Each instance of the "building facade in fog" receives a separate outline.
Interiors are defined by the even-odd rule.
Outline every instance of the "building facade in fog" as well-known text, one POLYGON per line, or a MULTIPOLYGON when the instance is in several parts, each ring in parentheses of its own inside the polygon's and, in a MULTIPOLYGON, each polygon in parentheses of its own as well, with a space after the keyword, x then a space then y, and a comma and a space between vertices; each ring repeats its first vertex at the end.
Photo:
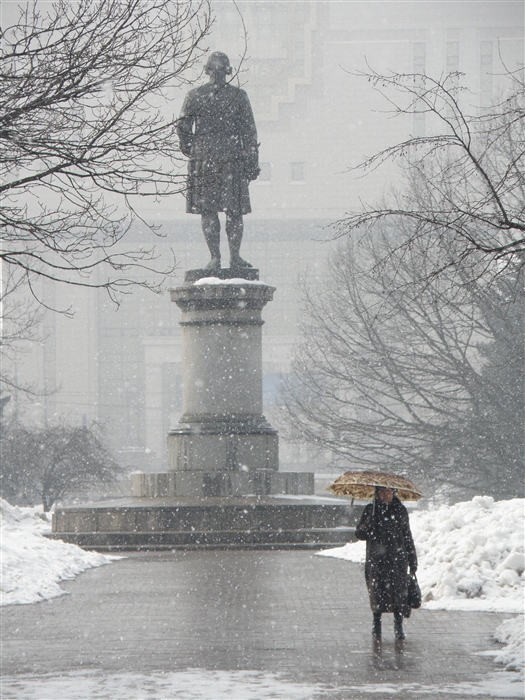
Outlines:
MULTIPOLYGON (((259 131, 261 175, 250 187, 253 213, 246 217, 242 255, 260 269, 260 278, 277 288, 274 302, 265 309, 263 335, 265 403, 271 420, 279 374, 286 371, 300 323, 300 280, 322 275, 324 259, 332 247, 329 226, 362 201, 376 201, 395 179, 393 166, 360 180, 349 169, 373 153, 410 135, 431 133, 432 125, 422 116, 388 120, 387 104, 358 73, 368 65, 374 70, 439 75, 454 71, 463 72, 470 90, 469 103, 474 108, 487 107, 496 96, 504 63, 511 71, 523 65, 523 3, 503 0, 487 2, 377 2, 253 0, 234 2, 218 0, 212 3, 217 19, 208 43, 211 50, 225 51, 239 72, 236 80, 248 91, 259 131)), ((46 285, 46 299, 58 308, 74 307, 74 320, 47 313, 43 331, 43 341, 19 369, 20 376, 32 377, 53 393, 31 408, 40 417, 64 416, 74 421, 97 419, 107 424, 109 438, 124 462, 143 468, 161 469, 164 462, 166 433, 178 419, 181 410, 180 333, 178 310, 166 294, 158 296, 142 289, 125 296, 119 309, 100 292, 46 285)), ((159 203, 143 204, 142 215, 162 226, 165 238, 155 242, 152 235, 138 226, 132 233, 133 242, 156 246, 167 257, 172 248, 180 266, 170 285, 180 284, 185 270, 203 266, 208 257, 198 217, 186 215, 183 196, 159 203)), ((313 457, 306 452, 282 444, 281 459, 285 466, 307 464, 313 457)), ((180 110, 184 94, 170 96, 175 114, 180 110)))

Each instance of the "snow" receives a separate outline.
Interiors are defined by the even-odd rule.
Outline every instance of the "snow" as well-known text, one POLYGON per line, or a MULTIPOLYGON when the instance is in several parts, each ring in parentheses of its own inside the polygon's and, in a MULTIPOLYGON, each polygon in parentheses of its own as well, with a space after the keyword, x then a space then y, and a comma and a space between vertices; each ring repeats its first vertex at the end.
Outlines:
MULTIPOLYGON (((411 525, 419 560, 418 578, 421 588, 424 608, 431 609, 494 611, 509 613, 522 613, 524 608, 525 578, 524 532, 525 524, 525 498, 495 502, 492 497, 478 496, 469 501, 425 511, 415 511, 410 514, 411 525)), ((497 640, 508 645, 494 657, 510 670, 524 671, 525 621, 523 615, 504 622, 493 634, 497 640)), ((331 556, 354 562, 365 562, 366 543, 361 541, 321 552, 320 556, 331 556)))
MULTIPOLYGON (((476 497, 472 501, 411 514, 411 522, 419 558, 419 577, 425 608, 496 611, 523 613, 524 573, 524 499, 496 502, 490 497, 476 497)), ((215 672, 191 669, 186 673, 158 674, 154 677, 129 674, 115 674, 102 679, 85 673, 33 678, 18 676, 9 697, 41 698, 44 686, 48 697, 69 698, 71 687, 77 687, 75 698, 118 697, 132 698, 146 686, 149 693, 177 693, 176 697, 198 700, 210 695, 202 695, 202 688, 213 688, 213 698, 258 698, 285 697, 291 700, 312 697, 312 686, 288 682, 276 674, 253 672, 215 672)), ((2 555, 2 605, 33 603, 65 594, 58 582, 72 578, 86 569, 107 564, 118 557, 101 555, 58 540, 48 540, 42 535, 51 528, 40 509, 15 507, 0 498, 0 516, 2 555)), ((493 634, 505 647, 493 654, 496 661, 523 677, 525 617, 521 615, 504 621, 493 634)), ((365 542, 360 542, 318 553, 355 562, 365 562, 365 542)), ((516 697, 501 694, 494 697, 516 697)), ((421 695, 428 691, 421 686, 421 695)), ((314 689, 323 694, 321 686, 314 689)))
MULTIPOLYGON (((2 679, 3 696, 12 700, 40 700, 44 698, 56 700, 87 700, 105 699, 118 700, 180 700, 301 700, 329 700, 335 698, 333 686, 322 684, 290 681, 280 674, 256 671, 213 671, 195 668, 183 671, 142 673, 101 673, 97 670, 69 672, 59 674, 22 674, 2 679)), ((372 698, 435 698, 436 694, 454 697, 518 698, 522 696, 519 687, 508 678, 509 674, 499 672, 480 680, 464 683, 443 683, 438 686, 420 684, 415 682, 377 683, 358 685, 342 685, 337 687, 337 696, 350 698, 368 696, 372 698)))
POLYGON ((524 659, 525 652, 523 640, 525 625, 525 614, 520 616, 506 620, 497 628, 494 634, 496 640, 507 645, 495 655, 495 661, 505 665, 505 670, 510 671, 519 671, 523 677, 524 659))
POLYGON ((222 279, 215 277, 208 277, 204 278, 201 278, 195 282, 194 281, 194 286, 211 285, 251 285, 268 286, 265 282, 257 280, 248 280, 241 278, 222 279))
POLYGON ((107 564, 112 560, 120 557, 109 557, 93 552, 88 552, 75 545, 65 543, 58 540, 48 540, 42 534, 50 531, 50 526, 40 508, 23 508, 11 505, 6 501, 0 498, 1 564, 1 605, 28 604, 63 595, 65 591, 60 588, 59 582, 73 578, 78 574, 90 568, 107 564))
POLYGON ((3 679, 3 692, 9 692, 10 700, 40 700, 44 697, 56 700, 91 700, 97 698, 111 698, 115 700, 136 700, 147 697, 151 700, 173 698, 180 700, 263 700, 279 698, 290 700, 311 700, 323 686, 303 683, 296 683, 284 680, 280 674, 251 671, 211 671, 203 669, 189 669, 180 672, 142 674, 106 673, 101 677, 97 671, 62 674, 58 676, 51 675, 26 676, 18 675, 12 679, 3 679))

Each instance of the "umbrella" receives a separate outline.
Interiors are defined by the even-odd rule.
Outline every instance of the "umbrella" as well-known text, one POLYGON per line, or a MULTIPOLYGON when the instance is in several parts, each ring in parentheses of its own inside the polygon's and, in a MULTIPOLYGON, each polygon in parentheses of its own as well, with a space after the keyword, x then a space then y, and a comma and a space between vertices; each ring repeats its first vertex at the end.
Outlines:
POLYGON ((347 472, 336 479, 334 483, 327 487, 327 490, 339 496, 348 496, 359 499, 365 500, 374 498, 376 487, 388 488, 397 490, 397 495, 400 499, 407 500, 416 501, 423 497, 423 494, 417 486, 411 481, 404 477, 377 471, 364 471, 360 472, 347 472))

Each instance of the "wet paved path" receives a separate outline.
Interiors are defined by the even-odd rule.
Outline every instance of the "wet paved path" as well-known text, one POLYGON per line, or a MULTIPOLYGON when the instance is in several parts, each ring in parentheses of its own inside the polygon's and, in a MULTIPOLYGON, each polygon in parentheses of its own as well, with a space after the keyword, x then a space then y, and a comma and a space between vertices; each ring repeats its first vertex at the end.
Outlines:
MULTIPOLYGON (((96 670, 104 673, 147 673, 201 668, 211 670, 247 670, 280 673, 295 681, 326 684, 324 698, 424 697, 461 699, 460 688, 474 685, 498 670, 491 658, 478 653, 498 647, 490 635, 507 614, 416 611, 406 623, 407 640, 395 649, 391 615, 384 616, 382 653, 371 646, 371 618, 361 566, 303 551, 208 551, 131 553, 126 559, 88 572, 62 586, 71 594, 35 605, 6 607, 2 611, 2 673, 9 678, 22 674, 58 674, 82 670, 96 670), (456 687, 453 695, 445 693, 444 684, 456 687)), ((464 697, 493 697, 470 690, 464 697)), ((2 692, 2 700, 9 698, 9 683, 2 692)))

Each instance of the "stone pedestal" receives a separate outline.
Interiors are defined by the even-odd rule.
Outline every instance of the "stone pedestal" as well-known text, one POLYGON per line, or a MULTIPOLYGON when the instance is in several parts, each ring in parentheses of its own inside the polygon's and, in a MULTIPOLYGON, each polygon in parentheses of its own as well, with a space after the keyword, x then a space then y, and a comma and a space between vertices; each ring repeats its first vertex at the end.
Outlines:
POLYGON ((250 268, 242 273, 223 269, 219 271, 197 270, 187 272, 184 286, 170 290, 171 298, 182 311, 182 329, 183 414, 178 425, 168 434, 168 474, 137 474, 132 476, 132 494, 138 497, 154 497, 158 494, 173 496, 226 496, 282 494, 313 494, 313 474, 277 473, 279 465, 277 432, 263 416, 262 387, 262 309, 273 298, 274 288, 258 281, 258 271, 250 268), (237 276, 245 273, 246 278, 237 276))
POLYGON ((53 531, 50 537, 105 551, 127 549, 318 548, 339 546, 352 539, 362 507, 353 506, 348 499, 314 497, 314 473, 279 472, 277 433, 263 416, 261 310, 272 299, 274 288, 258 282, 257 270, 248 269, 244 280, 227 269, 212 273, 206 270, 187 272, 185 285, 171 291, 172 299, 182 311, 183 342, 183 414, 178 425, 168 435, 169 460, 167 472, 159 473, 136 473, 132 475, 132 498, 65 508, 57 508, 53 518, 53 531), (206 282, 202 279, 212 274, 221 278, 206 282))
POLYGON ((182 309, 183 349, 183 412, 179 426, 170 432, 168 439, 168 470, 173 471, 196 471, 278 469, 278 439, 276 431, 267 422, 262 411, 262 309, 273 297, 274 288, 256 281, 228 279, 212 285, 205 277, 171 291, 171 299, 182 309))

